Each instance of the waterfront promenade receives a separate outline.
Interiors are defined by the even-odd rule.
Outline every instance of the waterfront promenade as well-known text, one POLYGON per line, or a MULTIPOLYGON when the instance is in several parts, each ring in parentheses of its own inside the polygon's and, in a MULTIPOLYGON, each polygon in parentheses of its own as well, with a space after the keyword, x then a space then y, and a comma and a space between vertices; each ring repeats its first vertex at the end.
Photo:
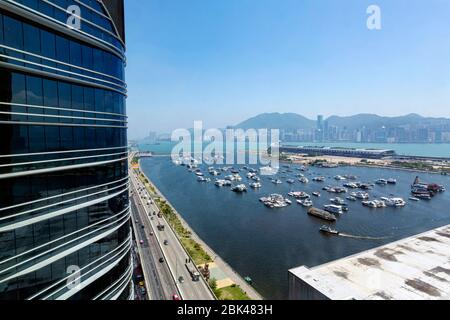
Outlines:
POLYGON ((263 297, 251 286, 236 272, 232 268, 228 263, 227 263, 200 238, 170 203, 168 200, 159 190, 144 173, 139 164, 139 169, 149 182, 154 192, 155 193, 151 195, 154 201, 155 198, 160 198, 170 205, 185 229, 189 231, 193 240, 200 244, 203 250, 213 259, 213 263, 209 263, 209 267, 211 272, 211 278, 215 279, 217 283, 217 289, 222 289, 234 285, 238 285, 247 295, 251 300, 263 300, 263 297))

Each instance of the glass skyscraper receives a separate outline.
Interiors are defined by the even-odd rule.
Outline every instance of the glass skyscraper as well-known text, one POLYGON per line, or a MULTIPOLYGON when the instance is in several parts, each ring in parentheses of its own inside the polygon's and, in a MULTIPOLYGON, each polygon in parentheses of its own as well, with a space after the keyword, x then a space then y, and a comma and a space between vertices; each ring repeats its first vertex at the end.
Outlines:
POLYGON ((123 0, 0 0, 0 300, 47 299, 129 299, 132 295, 131 285, 132 265, 130 254, 131 239, 128 185, 127 148, 126 85, 124 81, 125 51, 123 0), (67 21, 80 21, 81 28, 76 28, 67 21), (79 15, 73 15, 73 6, 79 9, 79 15))

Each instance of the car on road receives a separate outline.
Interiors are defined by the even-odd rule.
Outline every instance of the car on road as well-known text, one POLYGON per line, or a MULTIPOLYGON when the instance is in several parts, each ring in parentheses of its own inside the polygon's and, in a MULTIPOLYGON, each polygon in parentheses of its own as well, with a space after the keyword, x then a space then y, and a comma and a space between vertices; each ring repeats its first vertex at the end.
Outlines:
POLYGON ((184 283, 184 277, 182 276, 181 275, 178 279, 180 283, 184 283))
POLYGON ((160 263, 164 263, 165 262, 164 258, 161 257, 159 260, 160 263))
POLYGON ((172 297, 172 300, 176 301, 180 301, 181 299, 179 295, 178 294, 174 294, 172 297))
POLYGON ((168 246, 167 245, 169 244, 168 240, 164 240, 164 245, 168 246))
POLYGON ((140 240, 140 244, 143 245, 144 243, 144 241, 142 240, 140 240))
POLYGON ((145 225, 141 225, 141 228, 144 229, 145 229, 145 225))
POLYGON ((150 232, 150 236, 154 236, 154 233, 152 232, 150 232))

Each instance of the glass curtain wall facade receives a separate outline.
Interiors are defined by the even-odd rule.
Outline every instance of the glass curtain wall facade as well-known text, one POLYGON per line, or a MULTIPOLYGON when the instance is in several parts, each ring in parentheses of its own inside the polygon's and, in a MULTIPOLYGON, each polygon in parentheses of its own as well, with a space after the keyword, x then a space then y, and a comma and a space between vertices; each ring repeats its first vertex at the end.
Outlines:
POLYGON ((123 1, 114 1, 106 4, 97 0, 0 0, 0 277, 0 300, 47 299, 51 300, 88 299, 129 299, 132 295, 131 284, 132 266, 130 251, 131 244, 127 150, 126 85, 124 81, 125 53, 123 30, 119 31, 117 25, 123 26, 123 1), (66 9, 73 4, 80 8, 81 30, 70 28, 67 24, 69 14, 66 9), (110 14, 115 5, 122 7, 122 21, 117 21, 118 13, 110 14))

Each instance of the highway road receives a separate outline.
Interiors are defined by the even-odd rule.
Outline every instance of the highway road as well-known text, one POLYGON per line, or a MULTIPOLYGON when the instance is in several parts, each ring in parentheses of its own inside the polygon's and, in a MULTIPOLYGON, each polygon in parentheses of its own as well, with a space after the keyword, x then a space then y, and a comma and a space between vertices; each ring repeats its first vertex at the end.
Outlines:
POLYGON ((134 170, 130 170, 131 189, 133 192, 132 199, 132 203, 135 207, 133 211, 136 213, 134 224, 137 220, 141 227, 137 226, 140 231, 137 237, 138 243, 141 239, 144 243, 139 245, 142 252, 141 260, 144 272, 150 281, 156 281, 155 285, 151 283, 147 285, 154 288, 150 289, 152 296, 161 297, 164 290, 166 296, 171 289, 171 298, 174 293, 174 287, 169 284, 171 283, 175 284, 179 296, 184 300, 214 300, 215 298, 203 277, 198 281, 193 281, 190 273, 184 264, 190 259, 173 231, 168 225, 164 218, 159 218, 157 214, 159 210, 143 185, 139 180, 134 170), (154 272, 161 264, 166 265, 171 278, 169 279, 167 271, 160 270, 160 276, 155 277, 154 272), (165 226, 165 229, 161 231, 157 230, 160 224, 165 226), (161 258, 165 259, 163 263, 158 260, 161 258), (180 277, 184 278, 182 282, 179 281, 180 277), (141 228, 143 224, 145 228, 141 228))
POLYGON ((139 202, 135 192, 131 198, 131 199, 131 204, 133 224, 138 244, 138 251, 140 258, 146 284, 147 292, 149 300, 171 300, 174 294, 179 294, 179 293, 174 280, 167 265, 158 261, 163 255, 163 254, 156 239, 150 235, 151 229, 150 223, 146 220, 143 208, 139 209, 139 202), (142 240, 143 244, 138 243, 142 240))

